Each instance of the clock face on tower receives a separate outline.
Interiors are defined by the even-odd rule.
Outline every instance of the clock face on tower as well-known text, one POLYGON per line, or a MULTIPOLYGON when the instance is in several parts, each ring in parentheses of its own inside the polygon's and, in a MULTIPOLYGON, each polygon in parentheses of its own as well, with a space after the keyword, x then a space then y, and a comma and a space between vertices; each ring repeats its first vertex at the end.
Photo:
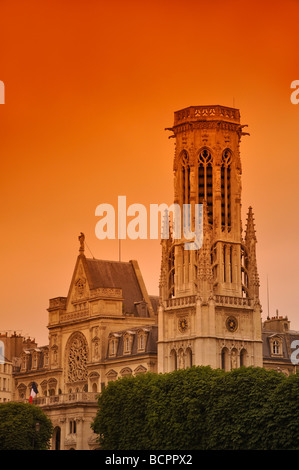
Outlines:
POLYGON ((236 331, 238 327, 238 323, 236 318, 232 316, 231 316, 226 319, 226 327, 229 332, 234 332, 236 331))
POLYGON ((178 325, 179 331, 184 332, 187 330, 188 326, 188 322, 186 318, 180 319, 179 318, 178 325))

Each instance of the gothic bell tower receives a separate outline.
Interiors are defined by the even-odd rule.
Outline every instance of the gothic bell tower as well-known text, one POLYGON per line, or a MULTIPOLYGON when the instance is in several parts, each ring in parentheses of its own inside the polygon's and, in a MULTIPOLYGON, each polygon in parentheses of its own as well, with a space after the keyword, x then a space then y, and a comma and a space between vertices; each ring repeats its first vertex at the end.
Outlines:
POLYGON ((227 370, 244 365, 262 366, 261 309, 259 298, 259 282, 256 260, 256 240, 252 208, 248 211, 246 231, 243 235, 241 216, 241 178, 240 139, 245 133, 241 124, 239 110, 221 106, 192 106, 175 112, 171 138, 175 138, 174 173, 174 203, 180 207, 182 215, 184 205, 191 208, 190 222, 192 231, 196 223, 195 212, 199 206, 202 210, 202 243, 199 249, 191 249, 182 230, 170 230, 168 238, 162 239, 162 258, 161 262, 158 361, 159 373, 194 365, 206 365, 227 370))

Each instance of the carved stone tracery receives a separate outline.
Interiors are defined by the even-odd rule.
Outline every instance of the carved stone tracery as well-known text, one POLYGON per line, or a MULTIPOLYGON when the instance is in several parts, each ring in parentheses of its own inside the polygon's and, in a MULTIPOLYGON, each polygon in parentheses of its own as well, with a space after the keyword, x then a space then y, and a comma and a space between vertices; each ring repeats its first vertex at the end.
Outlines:
POLYGON ((87 363, 88 359, 87 342, 83 334, 78 332, 73 336, 69 347, 67 369, 67 382, 81 382, 87 380, 87 363))

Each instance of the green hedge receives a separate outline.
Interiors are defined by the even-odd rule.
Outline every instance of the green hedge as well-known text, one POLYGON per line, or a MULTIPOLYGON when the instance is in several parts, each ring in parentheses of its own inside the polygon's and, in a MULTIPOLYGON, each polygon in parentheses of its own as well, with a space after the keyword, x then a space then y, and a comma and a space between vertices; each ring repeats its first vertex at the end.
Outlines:
POLYGON ((105 450, 202 450, 219 449, 223 450, 272 449, 299 449, 299 431, 298 427, 299 409, 299 374, 287 377, 280 373, 259 368, 242 368, 227 372, 206 367, 193 367, 166 374, 157 374, 149 373, 135 377, 123 378, 109 384, 99 397, 99 408, 91 428, 98 434, 100 447, 105 450))
POLYGON ((0 450, 48 450, 53 429, 51 421, 43 412, 40 408, 34 405, 27 403, 6 402, 0 404, 0 450), (39 429, 37 430, 36 425, 37 421, 39 424, 39 429))

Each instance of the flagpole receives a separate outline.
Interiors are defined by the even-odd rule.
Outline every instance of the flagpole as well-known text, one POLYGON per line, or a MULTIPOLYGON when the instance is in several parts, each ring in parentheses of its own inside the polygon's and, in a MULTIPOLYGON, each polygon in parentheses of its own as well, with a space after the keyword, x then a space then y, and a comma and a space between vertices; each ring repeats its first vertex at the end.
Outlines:
POLYGON ((268 275, 267 278, 267 299, 268 315, 268 319, 270 319, 269 312, 269 292, 268 279, 268 275))

